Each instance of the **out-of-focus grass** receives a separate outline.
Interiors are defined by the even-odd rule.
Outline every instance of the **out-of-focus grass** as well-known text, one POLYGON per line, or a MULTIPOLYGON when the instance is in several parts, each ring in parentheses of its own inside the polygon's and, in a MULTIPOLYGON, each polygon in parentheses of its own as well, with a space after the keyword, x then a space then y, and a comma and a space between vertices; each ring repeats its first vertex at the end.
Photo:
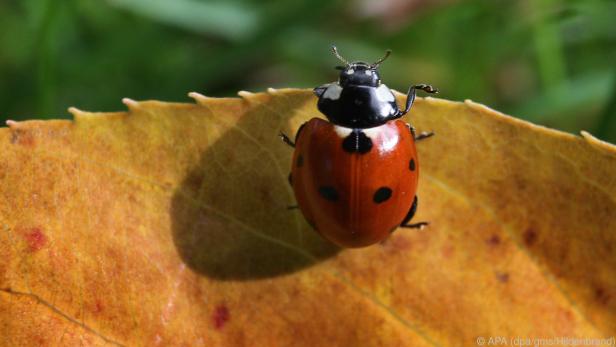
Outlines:
POLYGON ((232 95, 238 90, 262 90, 268 87, 312 87, 336 78, 336 61, 329 53, 329 45, 336 42, 343 55, 353 60, 374 60, 387 48, 393 48, 394 54, 382 67, 383 79, 392 87, 405 91, 410 83, 428 82, 440 87, 443 97, 456 100, 472 99, 517 116, 571 132, 586 129, 606 140, 616 142, 616 28, 616 1, 521 0, 441 1, 413 0, 297 1, 104 0, 11 0, 0 5, 0 120, 67 117, 66 107, 73 105, 88 110, 118 110, 121 97, 187 101, 186 92, 194 90, 214 96, 232 95))

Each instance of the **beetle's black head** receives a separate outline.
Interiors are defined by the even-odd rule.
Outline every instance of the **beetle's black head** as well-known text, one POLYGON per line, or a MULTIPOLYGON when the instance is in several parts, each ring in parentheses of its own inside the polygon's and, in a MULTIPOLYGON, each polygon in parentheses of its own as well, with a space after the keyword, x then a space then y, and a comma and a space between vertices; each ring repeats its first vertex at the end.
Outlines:
POLYGON ((389 49, 382 58, 371 64, 363 62, 349 62, 340 55, 334 45, 331 50, 337 58, 342 61, 345 65, 337 68, 341 70, 339 80, 333 83, 325 84, 314 89, 315 94, 320 98, 317 104, 319 110, 334 124, 341 126, 353 128, 369 128, 381 125, 392 119, 398 119, 401 115, 394 96, 390 89, 381 82, 377 67, 390 55, 389 49))
POLYGON ((379 67, 362 62, 354 62, 344 67, 340 73, 339 79, 339 83, 343 88, 350 85, 359 85, 377 87, 381 83, 379 74, 377 68, 379 67))

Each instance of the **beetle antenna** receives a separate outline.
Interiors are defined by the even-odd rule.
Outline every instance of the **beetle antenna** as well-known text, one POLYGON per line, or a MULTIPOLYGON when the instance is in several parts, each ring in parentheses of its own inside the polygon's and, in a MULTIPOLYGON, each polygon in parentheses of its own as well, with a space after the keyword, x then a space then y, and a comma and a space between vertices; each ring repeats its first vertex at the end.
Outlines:
POLYGON ((372 68, 376 68, 377 67, 384 61, 388 58, 392 51, 390 50, 392 49, 387 49, 384 56, 379 59, 375 62, 370 65, 372 68))
POLYGON ((339 54, 337 49, 335 45, 332 45, 331 48, 332 51, 335 56, 346 65, 351 65, 351 63, 344 58, 339 54))

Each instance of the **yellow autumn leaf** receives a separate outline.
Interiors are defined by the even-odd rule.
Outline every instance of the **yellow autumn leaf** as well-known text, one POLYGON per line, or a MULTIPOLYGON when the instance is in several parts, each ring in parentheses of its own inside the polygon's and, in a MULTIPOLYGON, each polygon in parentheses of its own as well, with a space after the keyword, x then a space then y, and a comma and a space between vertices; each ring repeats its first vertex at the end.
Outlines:
POLYGON ((287 180, 292 152, 276 135, 281 130, 293 134, 302 122, 319 115, 311 91, 289 89, 256 94, 240 93, 241 98, 209 98, 193 93, 196 104, 126 101, 128 112, 98 114, 73 110, 74 121, 32 121, 12 124, 0 133, 0 345, 251 346, 474 346, 491 337, 518 338, 607 338, 616 334, 616 148, 586 135, 577 137, 511 118, 472 102, 462 103, 430 98, 417 100, 408 118, 419 130, 434 130, 437 136, 417 144, 421 166, 418 219, 432 222, 423 231, 398 229, 386 242, 365 249, 338 249, 313 232, 297 210, 286 209, 295 202, 287 180))

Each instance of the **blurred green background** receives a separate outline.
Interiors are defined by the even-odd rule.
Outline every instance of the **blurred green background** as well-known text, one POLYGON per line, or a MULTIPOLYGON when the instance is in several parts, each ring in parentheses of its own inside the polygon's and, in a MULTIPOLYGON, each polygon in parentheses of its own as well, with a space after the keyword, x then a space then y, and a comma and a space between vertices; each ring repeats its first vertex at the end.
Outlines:
POLYGON ((238 90, 261 91, 268 87, 312 87, 336 79, 337 71, 332 68, 338 63, 328 50, 332 43, 337 44, 342 54, 351 60, 375 60, 389 47, 394 53, 381 68, 383 79, 391 87, 404 92, 411 83, 430 83, 441 89, 440 97, 455 100, 472 99, 509 114, 541 124, 571 132, 587 130, 604 140, 616 142, 616 1, 513 0, 455 1, 399 0, 311 1, 255 0, 216 1, 198 0, 3 0, 0 7, 0 119, 68 118, 68 106, 94 111, 114 111, 126 108, 120 103, 122 97, 190 102, 186 95, 191 90, 211 96, 234 96, 238 90))

